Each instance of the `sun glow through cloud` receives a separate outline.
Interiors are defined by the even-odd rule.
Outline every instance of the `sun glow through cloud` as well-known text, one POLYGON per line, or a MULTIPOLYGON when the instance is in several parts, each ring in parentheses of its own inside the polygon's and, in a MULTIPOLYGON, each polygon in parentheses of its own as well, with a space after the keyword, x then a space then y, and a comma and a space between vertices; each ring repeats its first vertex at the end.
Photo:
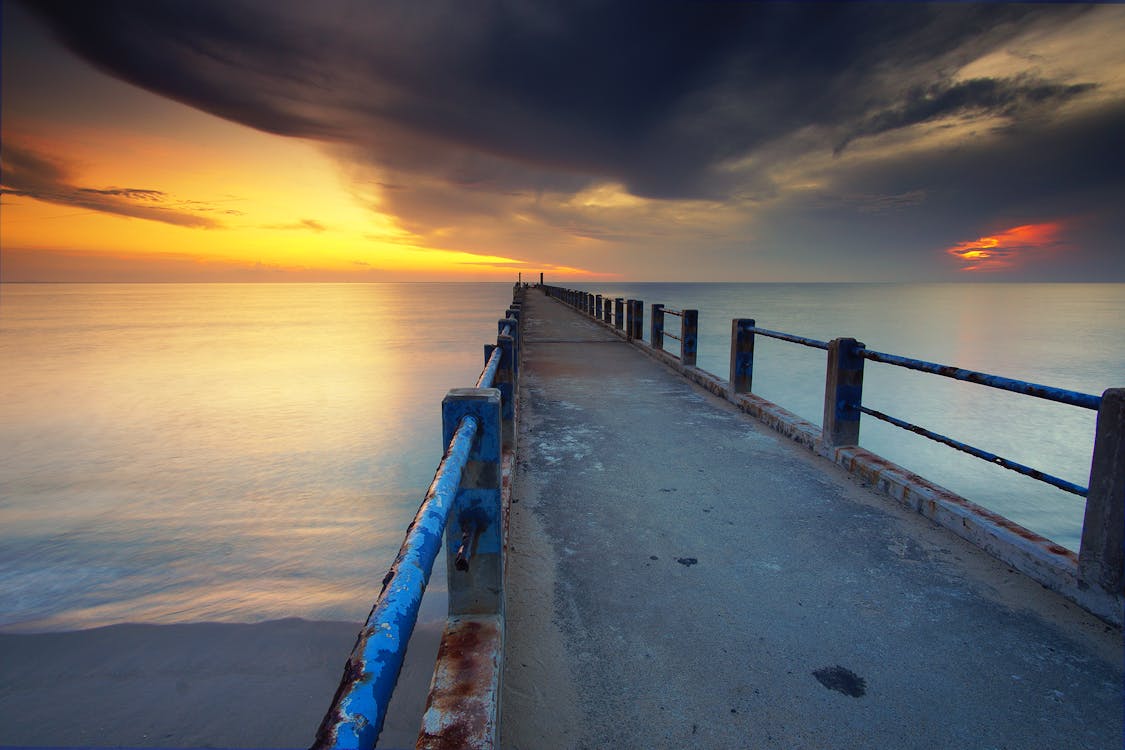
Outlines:
POLYGON ((1020 225, 989 236, 983 236, 973 241, 963 242, 947 248, 945 252, 964 263, 960 270, 967 272, 986 272, 1012 268, 1025 259, 1028 253, 1034 251, 1059 249, 1061 245, 1057 238, 1064 227, 1063 222, 1054 221, 1035 224, 1020 225))

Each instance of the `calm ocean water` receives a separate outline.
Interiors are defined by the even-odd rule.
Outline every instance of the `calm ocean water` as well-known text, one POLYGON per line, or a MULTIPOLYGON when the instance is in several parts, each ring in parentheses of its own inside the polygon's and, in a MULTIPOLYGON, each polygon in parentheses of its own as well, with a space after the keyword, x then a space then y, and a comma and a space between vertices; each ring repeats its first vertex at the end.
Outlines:
MULTIPOLYGON (((473 384, 497 319, 510 300, 510 284, 255 285, 3 285, 0 294, 0 547, 0 630, 27 631, 90 627, 121 622, 255 621, 295 616, 316 620, 363 620, 440 457, 440 399, 449 388, 473 384)), ((844 285, 640 284, 592 286, 588 290, 701 309, 700 366, 726 377, 730 317, 756 317, 759 325, 823 339, 849 334, 880 350, 1090 392, 1125 384, 1125 285, 844 285)), ((1092 443, 1093 413, 868 362, 864 403, 1085 485, 1092 443)), ((861 442, 867 447, 1069 546, 1077 546, 1082 500, 871 420, 864 420, 861 442)), ((824 353, 759 338, 755 366, 755 391, 819 424, 823 391, 824 353)), ((438 566, 422 617, 441 617, 444 582, 438 566)))

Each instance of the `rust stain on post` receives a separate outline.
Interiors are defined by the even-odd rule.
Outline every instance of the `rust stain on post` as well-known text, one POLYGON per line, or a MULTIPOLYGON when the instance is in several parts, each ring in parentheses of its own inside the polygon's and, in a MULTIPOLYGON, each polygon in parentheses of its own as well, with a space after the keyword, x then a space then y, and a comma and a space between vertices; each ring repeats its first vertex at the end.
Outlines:
POLYGON ((500 659, 503 646, 502 626, 499 618, 494 616, 451 618, 448 623, 439 650, 430 694, 415 750, 443 750, 457 748, 484 750, 496 747, 498 739, 498 690, 500 675, 500 659))

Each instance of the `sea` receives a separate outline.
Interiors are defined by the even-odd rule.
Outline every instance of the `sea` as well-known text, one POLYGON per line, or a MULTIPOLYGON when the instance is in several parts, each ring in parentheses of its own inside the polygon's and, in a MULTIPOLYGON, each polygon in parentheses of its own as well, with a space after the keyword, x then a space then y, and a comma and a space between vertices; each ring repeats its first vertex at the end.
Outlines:
MULTIPOLYGON (((373 284, 2 284, 0 292, 0 632, 70 631, 120 623, 258 622, 290 617, 329 621, 363 621, 441 457, 440 400, 448 389, 473 385, 512 291, 511 283, 373 284)), ((753 318, 762 327, 823 340, 848 335, 882 351, 1094 394, 1125 385, 1125 284, 801 284, 573 283, 586 291, 645 301, 700 310, 699 366, 726 378, 731 318, 753 318)), ((868 361, 865 374, 865 405, 1086 486, 1096 417, 1093 412, 868 361)), ((860 444, 1070 548, 1078 547, 1084 500, 865 416, 860 444)), ((825 352, 760 337, 756 341, 754 391, 813 422, 822 421, 825 352)), ((445 616, 444 560, 439 558, 420 617, 428 622, 445 616)))

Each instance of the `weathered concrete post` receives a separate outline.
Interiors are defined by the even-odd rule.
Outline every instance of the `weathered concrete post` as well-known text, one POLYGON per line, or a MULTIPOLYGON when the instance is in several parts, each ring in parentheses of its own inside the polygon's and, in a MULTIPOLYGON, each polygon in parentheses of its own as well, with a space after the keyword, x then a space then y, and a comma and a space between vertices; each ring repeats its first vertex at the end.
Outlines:
POLYGON ((632 327, 629 338, 640 341, 643 340, 644 305, 642 300, 633 300, 632 327))
POLYGON ((628 340, 632 340, 633 336, 635 311, 635 300, 631 299, 627 299, 625 302, 625 323, 624 330, 628 340))
POLYGON ((624 326, 624 298, 617 297, 614 301, 614 325, 619 330, 623 330, 624 326))
POLYGON ((501 396, 502 439, 504 450, 515 450, 516 444, 515 411, 515 401, 517 390, 517 373, 516 364, 518 357, 514 335, 498 335, 497 344, 502 353, 500 364, 493 385, 500 390, 501 396))
POLYGON ((1095 438, 1079 557, 1079 573, 1081 579, 1111 593, 1125 593, 1125 576, 1123 554, 1125 543, 1125 388, 1110 388, 1103 393, 1096 423, 1095 438))
POLYGON ((501 394, 497 388, 460 388, 449 391, 442 403, 443 441, 447 447, 462 418, 468 415, 475 417, 480 426, 461 479, 461 483, 446 527, 447 571, 450 615, 503 614, 503 575, 501 505, 501 394))
POLYGON ((752 381, 755 337, 753 329, 755 325, 755 319, 732 319, 732 326, 730 356, 730 382, 733 393, 749 393, 752 389, 752 381))
POLYGON ((681 311, 681 350, 680 357, 683 365, 696 366, 697 357, 698 315, 698 310, 690 310, 686 309, 681 311))
POLYGON ((664 317, 664 305, 653 303, 651 307, 650 342, 653 349, 663 351, 664 317))
POLYGON ((603 299, 601 294, 596 294, 594 299, 593 316, 597 319, 601 319, 603 312, 603 299))
POLYGON ((592 293, 588 293, 586 300, 586 307, 585 311, 587 315, 594 316, 595 314, 595 297, 592 293))
MULTIPOLYGON (((513 352, 512 367, 515 377, 518 378, 521 343, 520 327, 518 318, 509 318, 504 320, 498 321, 498 334, 502 334, 506 326, 509 330, 509 335, 513 340, 513 352)), ((500 367, 504 367, 503 362, 500 367)))
POLYGON ((861 412, 857 408, 862 402, 862 390, 864 361, 857 351, 865 346, 851 338, 837 338, 829 342, 823 419, 822 438, 827 447, 858 445, 861 412))

